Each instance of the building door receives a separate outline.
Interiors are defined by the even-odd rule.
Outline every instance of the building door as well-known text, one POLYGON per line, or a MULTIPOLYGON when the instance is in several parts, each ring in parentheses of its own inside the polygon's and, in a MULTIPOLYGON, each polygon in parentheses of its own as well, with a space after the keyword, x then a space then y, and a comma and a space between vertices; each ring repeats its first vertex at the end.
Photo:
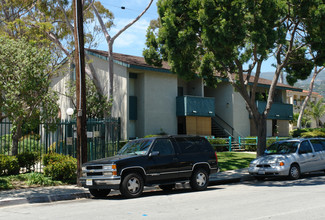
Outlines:
POLYGON ((278 129, 277 120, 276 119, 272 119, 272 136, 278 136, 278 129))

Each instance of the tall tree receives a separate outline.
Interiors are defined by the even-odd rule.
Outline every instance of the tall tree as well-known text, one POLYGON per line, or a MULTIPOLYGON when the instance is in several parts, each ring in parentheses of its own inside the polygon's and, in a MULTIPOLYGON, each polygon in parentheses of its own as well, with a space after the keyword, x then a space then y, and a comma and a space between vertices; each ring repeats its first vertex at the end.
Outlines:
POLYGON ((108 98, 112 99, 113 97, 113 82, 114 78, 113 57, 113 45, 115 40, 125 31, 140 19, 143 15, 150 7, 153 1, 154 0, 150 0, 146 8, 133 20, 116 33, 113 37, 110 35, 106 25, 105 25, 103 17, 100 15, 97 4, 99 3, 94 0, 93 1, 91 5, 91 6, 94 11, 96 15, 100 25, 108 46, 108 53, 107 51, 108 58, 108 65, 109 85, 108 98))
POLYGON ((21 136, 21 130, 23 122, 30 122, 36 118, 38 118, 40 122, 56 122, 59 109, 57 103, 57 95, 49 88, 50 84, 49 76, 52 71, 49 67, 50 59, 51 59, 49 51, 46 49, 34 46, 24 40, 14 40, 0 36, 0 84, 1 98, 0 109, 4 118, 9 118, 13 125, 13 142, 12 155, 16 155, 18 152, 18 141, 21 136))
MULTIPOLYGON (((17 39, 23 37, 35 43, 42 44, 51 48, 52 52, 52 56, 56 57, 54 64, 59 66, 62 59, 69 59, 73 64, 72 53, 74 49, 74 43, 75 41, 73 33, 74 28, 73 21, 72 1, 64 0, 34 1, 36 0, 2 0, 0 4, 0 18, 4 18, 0 22, 0 28, 5 34, 17 39)), ((98 43, 96 36, 101 32, 101 28, 97 25, 94 13, 90 6, 91 0, 84 2, 84 15, 83 15, 85 27, 85 43, 86 47, 96 47, 98 43)), ((103 87, 98 79, 96 71, 87 55, 86 56, 88 63, 86 73, 93 81, 98 92, 104 95, 103 87)), ((96 6, 98 13, 107 21, 104 25, 108 30, 112 24, 113 15, 109 10, 102 6, 100 2, 96 2, 96 6)))
MULTIPOLYGON (((319 55, 322 50, 319 45, 324 43, 324 37, 319 34, 323 29, 321 18, 313 22, 311 15, 316 13, 321 17, 325 14, 322 0, 305 0, 301 1, 291 0, 256 0, 252 1, 242 0, 225 1, 221 0, 192 0, 188 1, 182 0, 158 0, 159 29, 148 28, 147 37, 147 47, 144 51, 144 55, 148 64, 161 65, 162 60, 168 61, 173 72, 190 79, 198 74, 210 85, 215 86, 217 82, 216 75, 226 78, 241 95, 245 101, 258 137, 258 143, 257 156, 262 156, 266 147, 266 121, 272 105, 276 86, 280 74, 286 66, 296 67, 297 63, 289 61, 293 56, 299 57, 301 61, 308 60, 305 50, 305 45, 313 45, 313 52, 319 55), (268 94, 266 108, 259 113, 256 103, 255 96, 263 62, 271 56, 274 56, 276 70, 268 94), (254 79, 251 75, 255 72, 254 79), (253 81, 252 85, 248 84, 253 81)), ((302 71, 310 74, 312 66, 309 62, 299 62, 302 71)))

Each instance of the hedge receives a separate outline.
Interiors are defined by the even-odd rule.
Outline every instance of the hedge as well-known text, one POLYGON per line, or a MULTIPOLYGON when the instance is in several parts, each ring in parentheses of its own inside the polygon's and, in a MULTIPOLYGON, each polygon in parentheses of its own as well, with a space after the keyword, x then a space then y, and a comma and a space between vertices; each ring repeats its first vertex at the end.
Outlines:
POLYGON ((52 179, 70 183, 75 183, 77 176, 77 160, 71 156, 63 155, 55 153, 51 153, 43 156, 43 164, 45 165, 44 170, 44 174, 47 176, 52 177, 52 179))

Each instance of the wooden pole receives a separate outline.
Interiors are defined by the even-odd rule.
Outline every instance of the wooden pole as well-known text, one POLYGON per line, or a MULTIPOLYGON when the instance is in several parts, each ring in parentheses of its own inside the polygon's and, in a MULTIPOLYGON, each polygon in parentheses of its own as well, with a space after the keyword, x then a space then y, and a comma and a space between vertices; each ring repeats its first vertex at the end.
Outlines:
POLYGON ((85 72, 84 45, 83 24, 83 18, 82 14, 83 9, 81 0, 73 0, 74 18, 74 28, 75 50, 76 89, 77 116, 77 184, 80 185, 79 178, 81 175, 81 165, 87 161, 87 147, 86 124, 86 95, 85 72))

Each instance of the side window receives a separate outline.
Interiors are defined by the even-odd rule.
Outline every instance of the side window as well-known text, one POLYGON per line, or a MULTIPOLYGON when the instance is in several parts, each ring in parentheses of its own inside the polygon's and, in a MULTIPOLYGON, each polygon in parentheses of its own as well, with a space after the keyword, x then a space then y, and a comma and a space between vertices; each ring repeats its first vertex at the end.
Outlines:
POLYGON ((300 145, 299 152, 300 154, 311 153, 312 153, 312 149, 309 143, 307 142, 309 141, 303 141, 300 145))
POLYGON ((208 142, 201 138, 176 138, 176 141, 182 153, 185 154, 195 153, 202 152, 207 152, 211 151, 211 148, 208 142))
POLYGON ((157 139, 154 144, 152 151, 159 151, 159 155, 171 155, 175 154, 174 148, 170 140, 168 139, 157 139))
POLYGON ((324 147, 321 141, 319 140, 311 140, 312 145, 315 151, 315 152, 324 151, 324 147))

